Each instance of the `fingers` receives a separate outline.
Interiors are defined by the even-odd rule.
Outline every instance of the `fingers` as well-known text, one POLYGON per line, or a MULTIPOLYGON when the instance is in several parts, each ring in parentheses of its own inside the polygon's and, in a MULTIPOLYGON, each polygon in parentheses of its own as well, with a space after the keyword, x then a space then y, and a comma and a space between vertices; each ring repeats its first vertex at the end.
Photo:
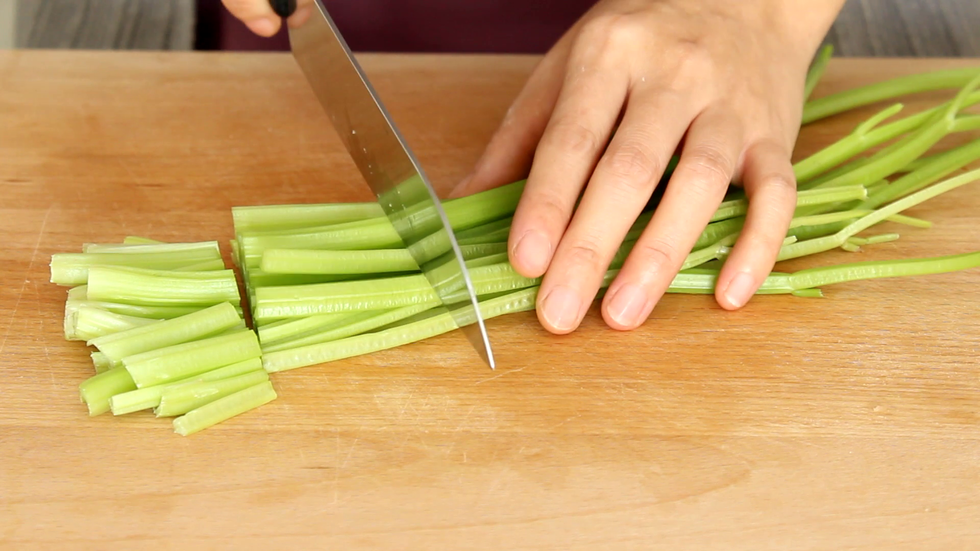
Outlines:
POLYGON ((653 218, 633 248, 621 271, 603 299, 602 314, 607 324, 614 329, 627 330, 635 328, 645 321, 668 288, 700 235, 723 198, 735 172, 743 144, 743 127, 738 117, 726 110, 709 108, 694 119, 688 131, 679 162, 653 218))
POLYGON ((565 333, 576 329, 596 294, 611 260, 629 229, 649 199, 673 152, 694 114, 687 102, 680 101, 672 91, 634 91, 620 127, 598 164, 572 220, 559 245, 541 287, 537 310, 542 324, 552 332, 565 333))
POLYGON ((748 302, 772 270, 794 214, 796 205, 796 183, 790 160, 790 153, 775 142, 767 141, 756 144, 746 152, 743 173, 743 183, 749 202, 745 225, 731 254, 726 261, 716 283, 716 299, 723 308, 731 310, 740 308, 748 302))
MULTIPOLYGON (((240 20, 255 34, 265 37, 270 37, 276 34, 281 26, 281 19, 273 10, 268 0, 222 0, 223 4, 233 16, 240 20)), ((312 0, 297 0, 297 9, 288 20, 290 25, 297 26, 310 17, 312 0)))
POLYGON ((524 87, 512 105, 469 176, 463 179, 450 193, 450 197, 460 197, 516 181, 526 176, 531 165, 535 149, 544 131, 558 97, 568 57, 568 48, 559 44, 545 56, 532 73, 524 87))
POLYGON ((540 277, 547 269, 572 213, 577 199, 604 149, 624 103, 628 87, 628 76, 616 67, 614 59, 598 59, 595 54, 582 55, 572 52, 563 85, 554 110, 539 142, 520 203, 515 211, 508 244, 510 260, 516 271, 527 277, 540 277))

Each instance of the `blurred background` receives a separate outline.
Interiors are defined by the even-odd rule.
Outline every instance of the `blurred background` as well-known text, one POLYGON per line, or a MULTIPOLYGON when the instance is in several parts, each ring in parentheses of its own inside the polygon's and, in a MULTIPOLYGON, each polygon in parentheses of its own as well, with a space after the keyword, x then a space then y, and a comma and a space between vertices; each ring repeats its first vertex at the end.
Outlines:
MULTIPOLYGON (((284 33, 270 39, 257 38, 225 11, 219 0, 0 0, 0 48, 148 49, 153 50, 286 50, 288 44, 284 33)), ((467 5, 466 0, 325 0, 354 51, 541 53, 547 49, 595 0, 499 0, 491 7, 467 5)), ((980 0, 849 0, 827 38, 840 56, 903 56, 980 57, 980 0)))

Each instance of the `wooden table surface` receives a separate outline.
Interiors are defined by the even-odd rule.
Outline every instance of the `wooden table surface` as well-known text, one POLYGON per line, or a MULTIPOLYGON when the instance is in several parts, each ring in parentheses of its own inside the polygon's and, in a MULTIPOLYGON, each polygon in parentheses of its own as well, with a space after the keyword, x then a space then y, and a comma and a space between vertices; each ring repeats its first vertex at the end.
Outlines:
MULTIPOLYGON (((230 238, 232 205, 365 200, 371 197, 288 55, 3 52, 0 60, 0 549, 596 549, 899 550, 980 548, 980 278, 978 270, 912 279, 850 283, 829 288, 824 299, 762 296, 741 312, 724 312, 707 296, 668 296, 643 328, 627 334, 608 330, 595 310, 571 336, 549 336, 528 312, 488 322, 500 367, 493 373, 482 365, 463 336, 452 334, 382 353, 274 375, 278 401, 186 439, 150 414, 88 418, 76 388, 92 372, 85 346, 62 340, 63 289, 48 283, 48 255, 131 235, 186 241, 230 238)), ((535 61, 525 57, 363 57, 366 67, 438 187, 444 190, 466 174, 535 61)), ((948 254, 980 249, 980 187, 964 187, 913 211, 935 222, 933 230, 904 229, 902 240, 855 253, 838 252, 785 265, 786 269, 847 260, 948 254)), ((980 61, 835 61, 817 94, 905 73, 980 61)), ((799 156, 838 138, 872 110, 866 109, 807 127, 800 138, 799 156)), ((936 92, 908 100, 911 111, 950 95, 936 92)))

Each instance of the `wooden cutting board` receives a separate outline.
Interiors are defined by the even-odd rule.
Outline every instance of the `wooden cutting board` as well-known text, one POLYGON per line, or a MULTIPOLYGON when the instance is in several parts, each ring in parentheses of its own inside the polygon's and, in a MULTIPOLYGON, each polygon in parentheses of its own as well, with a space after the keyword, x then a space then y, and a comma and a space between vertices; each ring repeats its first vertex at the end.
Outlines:
MULTIPOLYGON (((369 194, 288 55, 41 52, 0 52, 0 532, 0 549, 631 549, 980 549, 980 272, 974 271, 912 279, 852 283, 826 288, 826 298, 760 297, 742 312, 723 312, 706 296, 668 296, 643 328, 627 334, 608 330, 595 310, 573 336, 547 335, 530 312, 488 322, 500 367, 490 373, 459 334, 450 334, 395 350, 275 375, 278 401, 189 438, 174 435, 169 422, 146 415, 87 417, 76 386, 92 373, 86 348, 62 339, 63 289, 47 283, 49 255, 133 235, 183 241, 231 238, 230 208, 239 205, 371 199, 369 194)), ((438 187, 445 190, 466 174, 535 62, 529 57, 363 57, 366 67, 438 187)), ((952 254, 980 249, 980 187, 965 187, 913 211, 936 224, 932 230, 903 229, 900 242, 795 262, 786 269, 849 260, 952 254)), ((817 95, 910 72, 980 63, 976 61, 848 60, 833 63, 817 95)), ((865 109, 810 126, 801 133, 798 156, 840 137, 875 109, 865 109)), ((909 99, 909 111, 950 96, 944 92, 909 99)))

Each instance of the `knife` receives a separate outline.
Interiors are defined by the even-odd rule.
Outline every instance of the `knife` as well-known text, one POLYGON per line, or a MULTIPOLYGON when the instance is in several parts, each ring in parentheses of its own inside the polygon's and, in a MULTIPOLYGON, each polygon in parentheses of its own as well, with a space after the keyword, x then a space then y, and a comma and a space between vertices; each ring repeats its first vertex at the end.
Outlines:
MULTIPOLYGON (((429 181, 321 0, 314 0, 311 16, 298 27, 289 28, 289 42, 293 55, 352 158, 402 240, 439 297, 443 308, 449 311, 457 327, 462 330, 483 360, 494 370, 495 361, 472 282, 451 226, 440 201, 429 181)), ((268 0, 274 11, 284 19, 296 10, 295 0, 268 0)))

